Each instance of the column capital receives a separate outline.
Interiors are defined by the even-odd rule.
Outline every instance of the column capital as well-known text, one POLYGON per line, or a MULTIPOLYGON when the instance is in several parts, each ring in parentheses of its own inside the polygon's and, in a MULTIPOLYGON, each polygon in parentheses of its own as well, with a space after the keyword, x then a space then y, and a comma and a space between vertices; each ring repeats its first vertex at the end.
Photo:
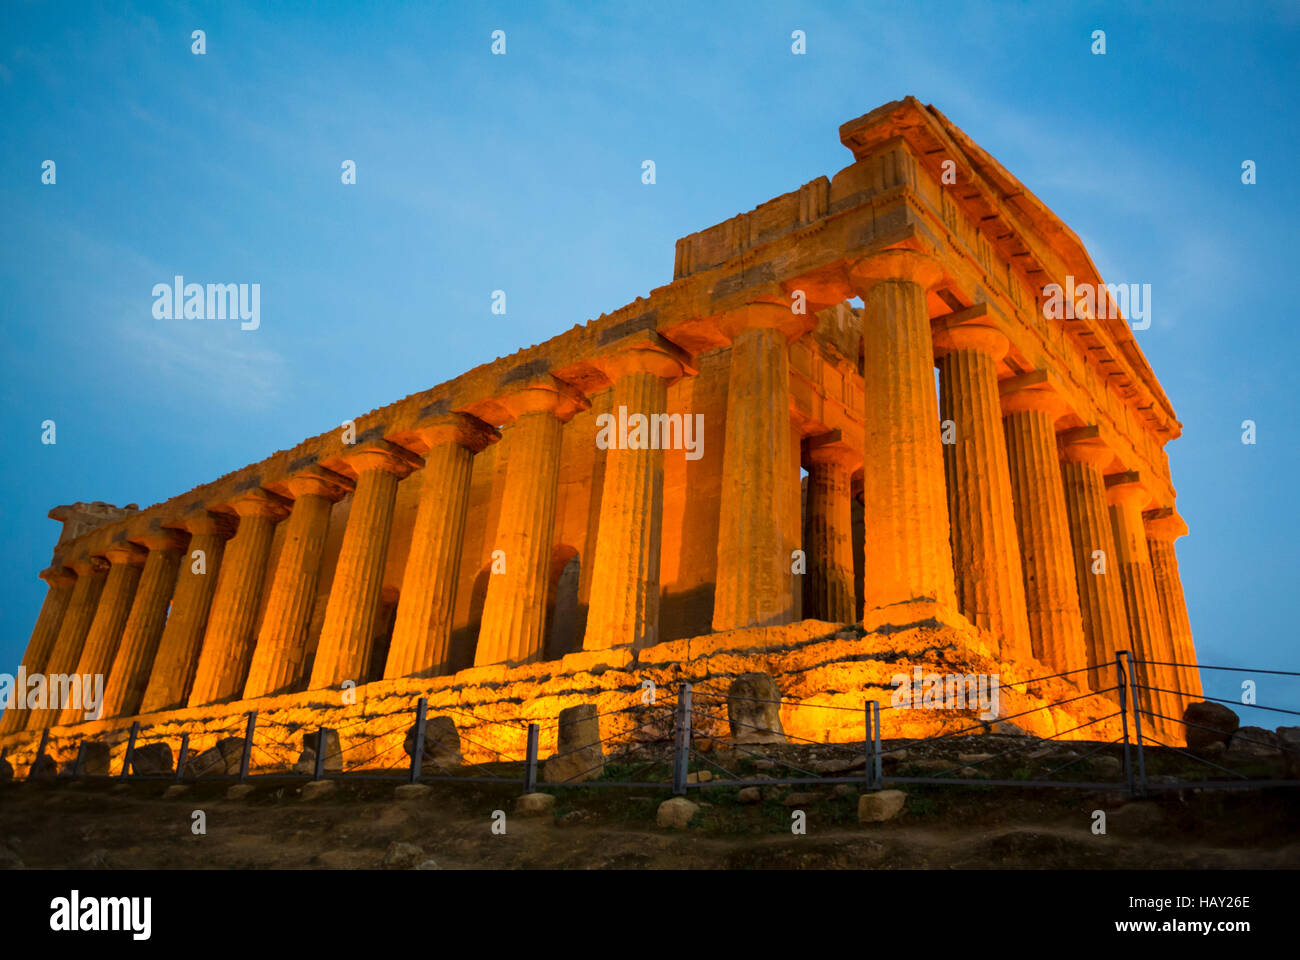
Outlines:
POLYGON ((333 457, 322 465, 327 468, 355 480, 365 473, 377 470, 389 473, 401 479, 423 465, 420 457, 403 447, 385 440, 379 439, 358 444, 333 457))
POLYGON ((267 483, 266 489, 285 498, 295 500, 302 496, 314 495, 322 497, 333 502, 340 500, 354 488, 354 482, 346 476, 321 466, 313 464, 295 472, 283 479, 267 483))
POLYGON ((928 255, 909 248, 896 247, 880 251, 855 262, 848 269, 848 278, 855 292, 861 297, 878 283, 890 281, 904 281, 915 283, 927 292, 937 286, 944 278, 944 270, 939 261, 928 255))
POLYGON ((174 550, 179 550, 184 547, 186 537, 180 532, 172 528, 161 528, 148 531, 132 538, 132 542, 138 544, 151 551, 174 550))
POLYGON ((590 403, 581 392, 569 384, 549 376, 523 383, 513 389, 498 395, 494 401, 500 406, 509 420, 516 420, 534 413, 549 413, 562 423, 568 422, 578 413, 590 408, 590 403))
POLYGON ((990 355, 995 362, 1000 360, 1009 352, 1010 342, 1007 336, 995 326, 989 315, 987 304, 981 303, 969 308, 936 318, 931 321, 934 352, 936 359, 954 351, 973 351, 990 355))
POLYGON ((74 584, 78 575, 68 567, 60 565, 51 565, 37 575, 51 587, 58 586, 70 586, 74 584))
POLYGON ((474 454, 482 452, 486 447, 499 441, 501 436, 499 431, 476 416, 461 411, 430 417, 393 436, 392 441, 422 456, 436 447, 450 443, 458 444, 474 454))
POLYGON ((71 563, 67 564, 79 577, 83 577, 107 573, 110 565, 108 560, 101 556, 83 555, 74 559, 71 563))
POLYGON ((229 500, 223 506, 240 517, 265 517, 277 522, 288 515, 289 508, 284 499, 260 487, 255 487, 229 500))
POLYGON ((122 541, 113 544, 103 551, 103 556, 113 565, 123 565, 142 566, 147 554, 147 549, 129 541, 122 541))
POLYGON ((1072 412, 1069 404, 1060 394, 1045 370, 1036 370, 1022 375, 1005 379, 999 382, 999 390, 1003 415, 1028 411, 1045 412, 1055 422, 1072 412))
POLYGON ((653 331, 646 330, 616 341, 598 356, 592 358, 591 363, 601 371, 610 383, 615 383, 630 373, 650 373, 666 381, 670 385, 684 376, 699 373, 688 353, 653 331))
POLYGON ((816 324, 816 315, 811 313, 798 314, 793 311, 792 303, 774 299, 753 302, 718 315, 713 319, 724 338, 734 342, 745 331, 753 329, 775 329, 780 331, 787 341, 793 341, 814 328, 816 324))
POLYGON ((1172 542, 1179 538, 1188 534, 1187 524, 1173 507, 1162 507, 1153 510, 1145 511, 1143 515, 1146 534, 1149 540, 1172 542))
POLYGON ((827 433, 807 438, 805 442, 805 453, 809 462, 816 464, 836 464, 843 467, 852 474, 862 468, 864 458, 862 452, 854 449, 844 440, 840 430, 836 429, 827 433))
POLYGON ((206 507, 193 510, 173 520, 163 521, 166 525, 194 536, 205 535, 217 535, 228 540, 234 535, 234 525, 229 515, 210 512, 206 507))
POLYGON ((1088 425, 1064 431, 1057 436, 1061 457, 1065 462, 1088 464, 1102 471, 1115 460, 1115 453, 1101 436, 1098 425, 1088 425))
POLYGON ((1105 482, 1108 502, 1112 505, 1135 506, 1139 509, 1149 503, 1151 498, 1143 482, 1140 474, 1135 470, 1105 476, 1105 482))

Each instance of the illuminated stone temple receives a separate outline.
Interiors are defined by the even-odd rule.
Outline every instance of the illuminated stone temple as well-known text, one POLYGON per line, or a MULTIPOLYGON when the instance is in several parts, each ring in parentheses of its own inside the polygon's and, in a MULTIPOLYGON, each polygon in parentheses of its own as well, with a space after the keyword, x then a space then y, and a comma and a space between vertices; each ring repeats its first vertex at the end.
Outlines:
MULTIPOLYGON (((9 710, 0 720, 0 740, 19 756, 49 727, 52 755, 138 719, 153 730, 216 736, 249 710, 306 728, 405 710, 416 696, 462 712, 456 721, 544 719, 575 703, 624 704, 648 677, 669 691, 682 679, 719 689, 744 672, 768 673, 789 702, 849 706, 891 698, 890 677, 913 670, 997 673, 1004 685, 1059 673, 1004 695, 1003 714, 1114 686, 1116 650, 1157 662, 1196 662, 1173 543, 1183 534, 1164 446, 1181 432, 1172 407, 1078 237, 1015 178, 934 108, 907 97, 841 126, 850 165, 677 242, 672 282, 616 310, 146 509, 77 504, 50 512, 65 528, 43 577, 49 589, 22 663, 27 673, 105 675, 103 717, 88 720, 76 710, 9 710), (1047 307, 1051 285, 1099 291, 1060 320, 1047 307)), ((1146 667, 1151 710, 1172 717, 1201 692, 1194 667, 1146 667)), ((1114 711, 1113 693, 1079 699, 1017 722, 1039 732, 1059 732, 1114 711)), ((798 710, 785 729, 814 740, 862 738, 860 715, 798 710)), ((934 717, 886 713, 886 734, 933 729, 934 717)))

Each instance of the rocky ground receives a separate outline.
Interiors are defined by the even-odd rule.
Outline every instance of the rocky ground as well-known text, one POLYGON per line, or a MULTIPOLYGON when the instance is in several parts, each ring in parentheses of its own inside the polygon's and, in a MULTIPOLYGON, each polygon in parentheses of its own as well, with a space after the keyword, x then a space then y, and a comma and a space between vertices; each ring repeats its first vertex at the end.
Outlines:
MULTIPOLYGON (((885 822, 859 823, 860 764, 853 746, 751 747, 769 760, 731 749, 706 754, 689 797, 699 807, 683 829, 659 827, 656 814, 671 792, 665 787, 566 787, 550 789, 556 804, 537 816, 515 811, 520 786, 512 784, 433 784, 416 799, 395 800, 393 780, 339 779, 324 797, 303 799, 304 778, 255 781, 246 797, 228 800, 229 782, 203 779, 168 799, 166 782, 48 779, 0 784, 0 866, 12 868, 490 868, 970 868, 1292 868, 1300 866, 1300 787, 1254 788, 1242 791, 1158 790, 1145 800, 1130 801, 1123 791, 998 785, 980 781, 1056 778, 1120 783, 1119 747, 1085 757, 1098 744, 1028 742, 1022 738, 987 735, 961 738, 890 754, 887 777, 936 776, 968 763, 960 785, 889 783, 907 794, 902 811, 885 822), (746 791, 719 783, 729 776, 769 777, 788 769, 785 764, 830 778, 825 784, 763 787, 746 791), (794 811, 803 811, 806 834, 793 835, 794 811), (1093 833, 1097 810, 1106 811, 1106 834, 1093 833), (193 833, 194 811, 203 811, 207 833, 193 833)), ((1148 768, 1155 784, 1205 775, 1209 769, 1175 753, 1147 751, 1148 768)), ((1215 752, 1215 762, 1255 777, 1280 776, 1284 769, 1276 756, 1215 752)), ((619 778, 631 769, 611 761, 605 779, 619 778)), ((667 777, 666 765, 637 773, 645 778, 667 777)))

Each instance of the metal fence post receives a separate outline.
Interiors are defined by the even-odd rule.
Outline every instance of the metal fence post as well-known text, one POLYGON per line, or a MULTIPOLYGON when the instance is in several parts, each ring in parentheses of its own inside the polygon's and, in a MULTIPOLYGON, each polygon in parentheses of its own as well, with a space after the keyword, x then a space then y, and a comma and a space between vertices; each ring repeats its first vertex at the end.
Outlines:
POLYGON ((249 711, 245 738, 241 756, 239 776, 239 781, 243 782, 248 778, 252 745, 255 731, 257 711, 249 711))
POLYGON ((1128 651, 1117 651, 1115 661, 1123 742, 1123 766, 1125 777, 1130 795, 1135 795, 1134 771, 1133 772, 1128 724, 1127 697, 1128 693, 1123 658, 1128 651))
POLYGON ((874 779, 876 790, 883 789, 883 755, 881 733, 881 713, 878 701, 872 701, 873 709, 873 729, 872 734, 874 742, 873 754, 874 758, 874 779))
POLYGON ((538 768, 538 753, 540 730, 538 723, 529 723, 527 734, 527 747, 524 784, 524 794, 530 794, 536 792, 538 768))
POLYGON ((125 779, 129 776, 136 744, 140 727, 139 721, 135 721, 131 726, 129 736, 127 748, 123 760, 123 768, 120 776, 125 779))
POLYGON ((1139 705, 1139 697, 1134 665, 1132 658, 1128 651, 1121 651, 1119 655, 1123 658, 1126 666, 1126 671, 1131 698, 1131 704, 1136 742, 1138 777, 1137 789, 1134 795, 1139 796, 1145 796, 1147 792, 1147 785, 1144 754, 1144 740, 1142 732, 1142 726, 1141 709, 1139 705))
POLYGON ((183 777, 183 773, 188 755, 189 736, 188 732, 183 732, 181 738, 181 743, 176 766, 175 777, 176 781, 181 781, 183 777))
POLYGON ((691 683, 684 682, 679 686, 673 777, 673 793, 679 796, 686 794, 691 736, 691 683))
POLYGON ((425 727, 427 711, 427 699, 422 697, 417 700, 414 743, 412 748, 409 782, 413 784, 418 782, 422 771, 422 764, 425 741, 425 727))
POLYGON ((42 730, 41 738, 37 752, 29 769, 28 779, 31 779, 36 773, 40 765, 41 759, 45 756, 48 745, 49 737, 49 728, 47 727, 42 730))
POLYGON ((325 756, 328 739, 328 728, 320 727, 318 730, 313 773, 313 780, 318 781, 323 779, 324 772, 325 756))

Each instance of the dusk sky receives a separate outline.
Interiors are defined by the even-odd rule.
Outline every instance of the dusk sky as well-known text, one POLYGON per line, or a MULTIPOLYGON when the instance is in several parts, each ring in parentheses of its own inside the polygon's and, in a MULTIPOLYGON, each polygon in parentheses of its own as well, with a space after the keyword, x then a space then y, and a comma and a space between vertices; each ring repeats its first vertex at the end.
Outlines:
MULTIPOLYGON (((0 21, 0 309, 5 334, 3 408, 9 439, 1 495, 0 671, 16 669, 47 588, 39 579, 60 529, 46 511, 76 500, 152 505, 388 403, 610 311, 671 281, 675 240, 850 164, 838 125, 908 93, 938 107, 1077 231, 1107 281, 1151 284, 1152 326, 1135 334, 1184 427, 1168 449, 1180 511, 1192 531, 1177 547, 1198 655, 1205 664, 1300 669, 1290 605, 1298 589, 1297 324, 1280 302, 1297 266, 1300 4, 1127 4, 851 3, 457 4, 8 4, 0 21), (237 321, 155 319, 151 289, 178 274, 190 281, 261 284, 261 328, 244 332, 237 321), (507 55, 491 55, 492 31, 506 31, 507 55), (356 161, 357 184, 340 184, 341 163, 356 161), (57 444, 41 444, 42 421, 57 422, 57 444), (1092 31, 1106 31, 1106 55, 1090 53, 1092 31), (807 54, 791 54, 792 30, 806 32, 807 54), (505 317, 490 312, 496 289, 509 295, 505 317), (206 54, 191 53, 193 30, 206 31, 206 54), (1242 444, 1242 421, 1257 424, 1257 443, 1242 444), (640 182, 645 159, 656 162, 656 184, 640 182), (42 184, 43 161, 56 162, 56 184, 42 184), (1256 163, 1257 184, 1241 183, 1245 160, 1256 163)), ((1300 710, 1300 679, 1258 676, 1258 702, 1300 710)), ((1243 675, 1204 673, 1207 693, 1235 699, 1243 675)), ((1243 722, 1274 727, 1286 716, 1243 711, 1243 722)))

